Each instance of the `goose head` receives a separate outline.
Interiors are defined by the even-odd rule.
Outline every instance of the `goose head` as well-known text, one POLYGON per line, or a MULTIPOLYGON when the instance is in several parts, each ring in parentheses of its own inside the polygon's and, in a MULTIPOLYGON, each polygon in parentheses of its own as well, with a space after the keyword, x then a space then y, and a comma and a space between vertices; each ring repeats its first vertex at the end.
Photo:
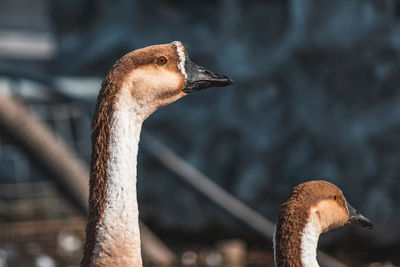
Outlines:
POLYGON ((316 259, 316 253, 319 235, 328 231, 346 225, 354 225, 364 227, 372 228, 373 226, 371 222, 352 207, 348 202, 339 188, 333 184, 326 181, 309 181, 296 186, 288 200, 282 204, 278 217, 278 220, 274 235, 274 254, 275 266, 319 266, 316 259))
POLYGON ((336 185, 326 181, 311 181, 298 185, 294 190, 293 195, 301 201, 306 208, 307 206, 309 213, 309 220, 313 220, 314 225, 320 230, 320 233, 324 233, 330 230, 346 225, 350 225, 373 228, 373 224, 359 212, 349 204, 342 192, 336 185))
POLYGON ((104 82, 106 83, 111 80, 115 80, 122 81, 124 85, 119 88, 127 88, 129 94, 140 108, 146 117, 156 110, 177 100, 190 93, 212 87, 220 87, 233 84, 233 81, 227 77, 210 71, 192 62, 189 57, 188 52, 182 43, 177 40, 171 43, 151 46, 136 50, 129 53, 123 57, 117 62, 104 82))

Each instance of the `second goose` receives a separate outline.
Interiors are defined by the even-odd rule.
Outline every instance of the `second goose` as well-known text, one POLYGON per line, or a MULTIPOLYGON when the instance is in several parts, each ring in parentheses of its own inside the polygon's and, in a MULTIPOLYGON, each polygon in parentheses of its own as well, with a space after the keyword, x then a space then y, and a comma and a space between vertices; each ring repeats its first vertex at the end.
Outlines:
POLYGON ((274 254, 275 266, 280 267, 319 267, 316 257, 318 240, 321 234, 344 225, 354 225, 371 228, 373 227, 372 223, 349 204, 340 189, 333 184, 326 181, 309 181, 301 184, 295 187, 289 199, 281 206, 274 236, 274 254))

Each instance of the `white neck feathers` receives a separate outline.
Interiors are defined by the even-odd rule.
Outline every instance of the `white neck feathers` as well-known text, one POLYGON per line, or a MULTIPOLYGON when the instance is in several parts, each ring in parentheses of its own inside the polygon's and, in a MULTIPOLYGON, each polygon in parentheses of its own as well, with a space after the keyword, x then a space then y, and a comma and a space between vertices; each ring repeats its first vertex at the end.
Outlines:
POLYGON ((118 100, 116 104, 111 122, 111 127, 108 151, 109 151, 109 160, 107 163, 107 171, 108 175, 107 186, 107 190, 105 200, 104 213, 101 219, 96 240, 93 260, 96 262, 102 262, 116 266, 142 266, 141 252, 140 247, 140 236, 138 220, 139 213, 138 209, 136 188, 137 160, 138 145, 139 141, 142 123, 141 114, 138 114, 138 107, 129 95, 127 90, 121 90, 118 100))
POLYGON ((317 254, 317 249, 318 241, 321 231, 316 215, 313 209, 312 209, 307 223, 304 228, 301 235, 301 261, 303 266, 312 267, 318 267, 319 265, 316 258, 317 254))

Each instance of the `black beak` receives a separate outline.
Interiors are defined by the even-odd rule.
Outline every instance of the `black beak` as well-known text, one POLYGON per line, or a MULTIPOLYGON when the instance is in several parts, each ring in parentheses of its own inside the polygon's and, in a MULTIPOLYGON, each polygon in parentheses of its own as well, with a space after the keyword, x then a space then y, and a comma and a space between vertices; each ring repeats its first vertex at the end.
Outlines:
POLYGON ((347 223, 345 224, 350 225, 352 225, 364 227, 371 229, 373 228, 373 225, 370 220, 365 217, 359 212, 354 208, 346 201, 346 203, 349 213, 349 219, 347 223))
POLYGON ((185 89, 184 87, 183 92, 188 93, 205 89, 211 87, 223 87, 235 83, 229 78, 227 76, 214 73, 194 63, 186 56, 185 65, 185 69, 187 77, 185 89))

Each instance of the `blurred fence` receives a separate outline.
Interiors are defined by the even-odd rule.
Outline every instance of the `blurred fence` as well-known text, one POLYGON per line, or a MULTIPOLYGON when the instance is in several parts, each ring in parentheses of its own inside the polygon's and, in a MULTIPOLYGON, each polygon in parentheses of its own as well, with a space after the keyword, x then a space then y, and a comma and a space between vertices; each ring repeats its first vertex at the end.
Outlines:
MULTIPOLYGON (((7 103, 7 98, 1 97, 2 117, 0 155, 0 200, 1 204, 0 213, 0 229, 1 257, 4 262, 2 266, 29 266, 36 262, 36 265, 43 261, 51 264, 64 265, 77 264, 81 259, 85 225, 85 220, 80 209, 67 198, 61 197, 59 187, 44 175, 43 163, 38 165, 42 159, 35 154, 35 150, 43 146, 43 142, 29 145, 29 139, 35 139, 34 135, 38 135, 36 139, 49 141, 46 132, 38 132, 31 128, 19 123, 22 118, 14 117, 22 114, 12 105, 7 103), (4 124, 4 111, 7 107, 11 119, 16 123, 14 131, 20 132, 10 132, 4 124), (24 135, 27 136, 25 146, 20 142, 24 135)), ((90 152, 87 148, 90 144, 87 135, 88 131, 89 114, 82 114, 76 103, 51 103, 46 99, 35 99, 19 98, 25 101, 30 112, 35 118, 50 127, 56 134, 58 140, 76 151, 82 159, 87 160, 90 152), (82 126, 86 123, 86 127, 82 126), (82 132, 86 129, 86 133, 82 132)), ((59 159, 53 154, 53 162, 59 159)), ((18 88, 13 93, 19 93, 18 88)))

